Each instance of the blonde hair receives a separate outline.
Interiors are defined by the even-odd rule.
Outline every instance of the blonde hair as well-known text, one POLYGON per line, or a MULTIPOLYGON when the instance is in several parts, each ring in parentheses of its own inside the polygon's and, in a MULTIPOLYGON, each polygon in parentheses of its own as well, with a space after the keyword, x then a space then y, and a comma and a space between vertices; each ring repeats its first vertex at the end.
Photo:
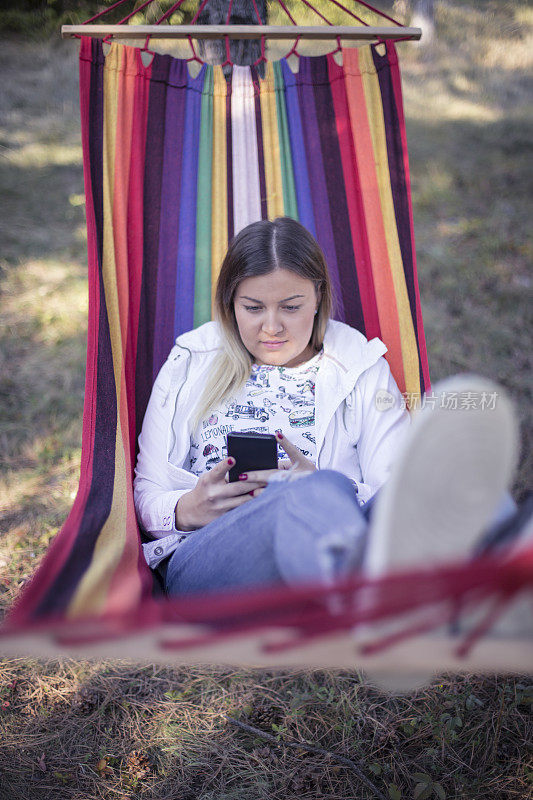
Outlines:
POLYGON ((332 312, 334 302, 331 283, 324 255, 316 240, 303 225, 289 217, 281 217, 271 221, 263 220, 252 223, 240 231, 230 244, 222 265, 218 279, 215 298, 215 319, 219 322, 222 338, 221 351, 214 364, 214 368, 198 401, 194 424, 198 425, 216 405, 222 402, 230 393, 240 390, 250 376, 253 358, 242 342, 237 325, 234 308, 234 297, 240 282, 246 278, 267 274, 278 268, 287 269, 302 277, 312 280, 319 297, 319 303, 309 343, 316 353, 322 347, 326 326, 332 312))

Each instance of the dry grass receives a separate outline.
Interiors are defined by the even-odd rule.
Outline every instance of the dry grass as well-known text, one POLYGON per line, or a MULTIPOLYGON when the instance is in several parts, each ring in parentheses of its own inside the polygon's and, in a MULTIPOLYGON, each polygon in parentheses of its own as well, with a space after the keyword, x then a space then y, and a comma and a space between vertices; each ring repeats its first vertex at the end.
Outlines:
POLYGON ((526 754, 531 737, 532 687, 517 679, 461 677, 441 680, 430 689, 408 697, 388 698, 362 683, 357 673, 252 671, 201 667, 178 669, 122 663, 49 662, 42 664, 14 661, 4 664, 0 702, 2 707, 1 736, 2 798, 123 798, 127 797, 218 800, 249 797, 275 800, 289 798, 372 798, 355 773, 330 758, 288 748, 283 742, 309 742, 359 763, 364 772, 386 797, 410 798, 416 784, 425 783, 430 791, 424 797, 473 798, 527 798, 533 767, 526 754), (276 735, 277 745, 236 729, 224 718, 228 715, 276 735))
POLYGON ((432 381, 459 372, 472 371, 492 378, 507 388, 516 405, 521 424, 522 444, 520 466, 513 489, 517 500, 531 487, 533 474, 531 320, 533 243, 529 224, 533 183, 531 131, 532 117, 533 13, 524 3, 488 2, 437 4, 437 41, 430 51, 404 44, 401 58, 412 178, 415 228, 421 294, 432 381))
MULTIPOLYGON (((533 766, 531 758, 531 679, 470 676, 444 677, 423 691, 393 699, 366 686, 357 672, 287 672, 146 666, 123 662, 4 660, 0 662, 0 799, 175 798, 370 798, 353 772, 330 760, 283 747, 282 739, 306 741, 362 763, 367 775, 390 800, 417 797, 505 800, 533 798, 533 766), (230 726, 223 718, 228 713, 281 738, 277 748, 230 726)), ((433 380, 460 371, 476 371, 504 383, 516 404, 522 425, 523 451, 513 491, 518 500, 532 483, 530 354, 531 256, 529 199, 531 191, 531 8, 524 2, 450 2, 437 5, 437 42, 430 52, 408 43, 401 48, 422 304, 433 380)), ((77 104, 77 56, 72 42, 3 40, 0 55, 3 84, 0 99, 0 190, 2 195, 0 275, 0 611, 11 604, 65 518, 75 493, 79 471, 86 329, 86 293, 83 188, 77 104)))

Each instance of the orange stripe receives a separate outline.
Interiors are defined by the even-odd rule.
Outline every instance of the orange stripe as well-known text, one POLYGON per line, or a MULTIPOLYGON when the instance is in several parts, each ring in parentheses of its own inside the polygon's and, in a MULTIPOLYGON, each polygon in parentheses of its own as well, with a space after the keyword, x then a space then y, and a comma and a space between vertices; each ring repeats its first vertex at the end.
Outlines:
POLYGON ((369 46, 360 49, 359 54, 362 78, 367 107, 370 111, 369 120, 376 162, 376 168, 386 240, 399 317, 400 334, 405 382, 405 389, 409 397, 420 398, 420 383, 418 350, 409 300, 398 234, 391 183, 381 91, 376 70, 369 46))
POLYGON ((352 134, 360 181, 363 188, 362 197, 375 289, 378 314, 382 338, 388 348, 386 356, 393 375, 401 391, 405 392, 405 379, 400 333, 399 318, 383 220, 380 195, 374 153, 363 84, 361 78, 357 48, 345 48, 343 52, 343 61, 352 134))

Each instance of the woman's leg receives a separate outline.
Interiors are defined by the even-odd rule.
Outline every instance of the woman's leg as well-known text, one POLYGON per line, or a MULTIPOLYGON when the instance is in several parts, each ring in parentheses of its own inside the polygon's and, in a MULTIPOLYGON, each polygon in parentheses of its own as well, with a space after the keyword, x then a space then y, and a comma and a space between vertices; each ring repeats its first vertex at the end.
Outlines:
POLYGON ((343 474, 329 470, 321 470, 294 481, 269 484, 261 495, 191 534, 180 544, 169 561, 166 578, 167 594, 204 593, 232 588, 263 585, 284 582, 289 584, 321 580, 328 582, 358 567, 361 562, 366 542, 367 524, 360 511, 351 482, 343 474))

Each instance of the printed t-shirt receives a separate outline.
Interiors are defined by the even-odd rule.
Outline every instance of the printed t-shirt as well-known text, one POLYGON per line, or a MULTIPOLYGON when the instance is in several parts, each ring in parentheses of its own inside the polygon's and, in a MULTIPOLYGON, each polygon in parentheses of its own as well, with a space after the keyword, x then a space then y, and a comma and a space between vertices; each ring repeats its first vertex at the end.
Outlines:
MULTIPOLYGON (((291 440, 311 462, 316 463, 315 414, 315 380, 323 354, 323 349, 310 360, 296 367, 289 367, 253 364, 250 376, 241 390, 226 399, 212 411, 208 418, 204 419, 191 437, 189 470, 197 476, 209 470, 221 460, 227 457, 226 434, 232 431, 266 433, 274 434, 279 430, 291 440)), ((278 444, 278 462, 288 458, 278 444)))

